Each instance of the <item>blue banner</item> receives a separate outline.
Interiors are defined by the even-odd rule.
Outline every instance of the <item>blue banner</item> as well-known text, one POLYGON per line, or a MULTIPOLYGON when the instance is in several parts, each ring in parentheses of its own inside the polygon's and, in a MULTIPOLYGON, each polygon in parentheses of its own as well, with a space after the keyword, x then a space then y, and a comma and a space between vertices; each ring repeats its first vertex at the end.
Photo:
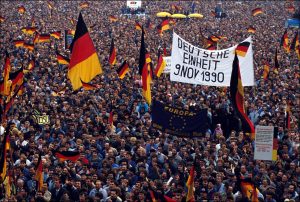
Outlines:
POLYGON ((155 128, 167 133, 177 136, 190 137, 202 137, 205 133, 208 126, 207 109, 205 109, 198 111, 191 110, 187 110, 166 105, 158 101, 154 101, 152 108, 152 124, 153 128, 155 128))

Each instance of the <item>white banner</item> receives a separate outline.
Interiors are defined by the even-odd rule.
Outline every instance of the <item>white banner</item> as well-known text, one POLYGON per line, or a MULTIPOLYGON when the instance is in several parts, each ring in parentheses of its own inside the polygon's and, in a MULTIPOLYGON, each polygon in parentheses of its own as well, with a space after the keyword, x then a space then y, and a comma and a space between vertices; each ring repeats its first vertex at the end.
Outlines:
POLYGON ((134 9, 140 8, 142 3, 142 1, 140 0, 137 0, 133 1, 127 1, 127 7, 134 9))
POLYGON ((254 155, 254 159, 257 160, 272 160, 273 148, 274 127, 275 126, 261 126, 257 125, 255 129, 256 129, 255 142, 254 155))
MULTIPOLYGON (((173 31, 172 53, 171 56, 171 66, 170 77, 171 81, 174 81, 186 83, 203 85, 214 86, 230 86, 230 81, 232 69, 232 64, 234 59, 234 55, 236 46, 221 50, 210 50, 202 49, 198 47, 194 46, 183 39, 173 31)), ((242 86, 251 86, 255 85, 254 78, 253 53, 252 48, 252 41, 250 37, 243 41, 247 41, 251 43, 246 54, 245 57, 238 56, 239 60, 242 82, 242 86)))
POLYGON ((166 66, 163 72, 164 73, 170 73, 171 69, 171 56, 166 56, 168 57, 163 57, 164 61, 166 62, 166 66))

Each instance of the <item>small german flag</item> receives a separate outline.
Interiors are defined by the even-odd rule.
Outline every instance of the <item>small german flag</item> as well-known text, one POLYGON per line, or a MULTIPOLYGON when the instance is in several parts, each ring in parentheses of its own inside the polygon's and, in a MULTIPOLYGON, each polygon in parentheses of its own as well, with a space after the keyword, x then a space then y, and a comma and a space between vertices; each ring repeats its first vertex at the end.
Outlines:
POLYGON ((263 13, 263 12, 262 8, 255 8, 257 9, 253 9, 252 12, 252 16, 255 16, 263 13))
POLYGON ((112 128, 113 124, 113 114, 114 116, 112 109, 111 109, 108 120, 108 123, 112 128))
POLYGON ((16 47, 23 47, 24 45, 24 40, 14 40, 13 42, 16 47))
POLYGON ((128 71, 129 73, 129 66, 126 60, 122 63, 122 64, 117 70, 118 75, 120 79, 123 79, 125 76, 128 71))
POLYGON ((88 2, 82 2, 81 4, 80 2, 80 7, 81 9, 89 7, 89 6, 88 2))
POLYGON ((61 31, 54 31, 56 32, 51 32, 50 35, 51 36, 57 39, 60 39, 61 35, 61 31))
POLYGON ((216 12, 215 11, 211 11, 210 14, 212 17, 216 17, 216 12))
POLYGON ((9 77, 11 69, 11 66, 10 57, 7 51, 6 54, 4 67, 3 84, 3 88, 1 90, 1 94, 6 96, 10 95, 10 91, 11 91, 10 87, 11 85, 9 81, 9 77))
POLYGON ((35 44, 39 42, 39 38, 40 34, 37 32, 35 32, 35 35, 33 40, 33 44, 35 44))
POLYGON ((35 65, 35 58, 32 58, 29 62, 27 70, 32 71, 34 69, 35 65))
POLYGON ((34 49, 34 45, 33 44, 25 43, 24 44, 24 48, 28 49, 29 51, 33 51, 34 49))
POLYGON ((254 27, 250 26, 247 30, 248 33, 255 33, 256 31, 256 29, 254 27))
POLYGON ((93 90, 97 89, 97 86, 95 85, 84 82, 81 80, 82 86, 84 89, 84 90, 88 91, 89 90, 93 90))
POLYGON ((112 15, 110 15, 109 18, 110 21, 113 22, 117 22, 118 20, 118 18, 112 15))
POLYGON ((270 66, 268 62, 266 62, 264 66, 263 79, 266 80, 268 79, 270 68, 270 66))
POLYGON ((135 29, 138 30, 142 30, 142 26, 137 22, 135 24, 135 29))
POLYGON ((41 34, 40 33, 38 42, 41 43, 50 42, 50 34, 41 34))
POLYGON ((162 73, 166 66, 166 63, 162 56, 163 55, 159 53, 158 55, 158 59, 157 64, 155 71, 155 75, 158 77, 160 77, 162 73))
POLYGON ((161 24, 161 30, 163 31, 171 29, 170 28, 169 24, 169 20, 168 19, 164 20, 161 24))
POLYGON ((0 23, 4 22, 5 20, 5 18, 1 16, 0 17, 0 23))
POLYGON ((187 196, 186 197, 186 201, 189 202, 195 202, 194 192, 194 188, 195 172, 195 165, 193 165, 190 170, 188 180, 187 178, 186 186, 188 190, 187 196))
POLYGON ((68 65, 70 63, 70 59, 65 56, 61 54, 57 51, 56 50, 57 59, 58 63, 64 65, 68 65))
POLYGON ((41 158, 41 154, 40 152, 38 162, 36 166, 36 170, 35 179, 37 180, 38 184, 38 189, 40 192, 43 186, 43 163, 41 158))
POLYGON ((13 81, 12 82, 12 84, 10 85, 14 86, 18 85, 20 86, 23 82, 24 75, 23 71, 23 67, 18 70, 14 72, 9 74, 9 80, 13 81))
POLYGON ((23 6, 19 6, 18 9, 19 14, 24 14, 26 10, 24 6, 22 5, 23 6))
POLYGON ((297 48, 300 44, 299 43, 299 34, 300 33, 296 32, 295 36, 292 41, 290 46, 290 50, 296 50, 296 46, 297 48))
POLYGON ((209 38, 209 40, 213 41, 214 42, 218 42, 220 39, 221 38, 215 35, 211 35, 209 38))
POLYGON ((298 58, 300 61, 300 45, 297 46, 295 51, 298 58))
POLYGON ((272 159, 273 161, 277 161, 277 154, 279 147, 277 135, 278 133, 278 127, 274 127, 273 138, 273 146, 272 155, 272 159))
POLYGON ((289 42, 288 35, 287 33, 287 31, 286 29, 281 39, 281 45, 288 54, 290 52, 289 45, 288 46, 289 42))
POLYGON ((80 158, 80 154, 79 152, 69 151, 64 151, 58 152, 60 151, 55 151, 54 154, 59 160, 60 161, 69 160, 75 162, 80 158))
POLYGON ((112 37, 111 42, 110 51, 109 60, 109 64, 112 66, 116 64, 116 49, 114 45, 114 40, 112 37))
POLYGON ((247 53, 248 49, 250 45, 250 43, 248 42, 243 42, 239 44, 236 49, 236 54, 242 57, 246 57, 245 56, 247 53))
POLYGON ((0 161, 0 169, 1 183, 5 180, 7 173, 7 151, 10 150, 10 142, 9 133, 7 129, 6 132, 5 132, 2 144, 2 149, 1 153, 2 153, 0 161))
POLYGON ((25 27, 21 29, 22 32, 29 35, 33 35, 37 30, 37 28, 35 27, 25 27))
POLYGON ((278 55, 277 56, 278 52, 276 47, 275 55, 274 64, 274 73, 277 74, 279 73, 279 68, 278 55))

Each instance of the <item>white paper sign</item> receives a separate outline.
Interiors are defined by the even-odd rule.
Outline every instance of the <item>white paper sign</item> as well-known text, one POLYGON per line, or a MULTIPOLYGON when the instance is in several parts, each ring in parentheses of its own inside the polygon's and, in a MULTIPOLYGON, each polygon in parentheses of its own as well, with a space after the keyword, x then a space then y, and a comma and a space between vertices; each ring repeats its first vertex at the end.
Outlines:
MULTIPOLYGON (((221 50, 210 50, 202 49, 198 47, 194 46, 186 41, 180 37, 174 32, 173 35, 172 49, 171 60, 171 66, 170 77, 171 81, 174 81, 186 83, 203 85, 214 86, 230 86, 230 82, 235 50, 236 46, 221 50)), ((245 40, 251 43, 244 58, 239 56, 238 55, 239 61, 243 87, 244 86, 251 86, 255 85, 254 78, 253 53, 252 48, 252 41, 250 37, 245 40)))
POLYGON ((164 61, 166 62, 166 66, 163 72, 164 73, 170 73, 171 67, 171 56, 167 56, 169 57, 163 57, 164 61))
POLYGON ((274 126, 261 126, 257 125, 255 129, 256 129, 255 142, 254 155, 254 159, 257 160, 272 160, 273 144, 274 130, 274 126))
POLYGON ((127 1, 127 7, 134 9, 140 8, 142 3, 142 1, 140 0, 137 0, 133 1, 127 1))

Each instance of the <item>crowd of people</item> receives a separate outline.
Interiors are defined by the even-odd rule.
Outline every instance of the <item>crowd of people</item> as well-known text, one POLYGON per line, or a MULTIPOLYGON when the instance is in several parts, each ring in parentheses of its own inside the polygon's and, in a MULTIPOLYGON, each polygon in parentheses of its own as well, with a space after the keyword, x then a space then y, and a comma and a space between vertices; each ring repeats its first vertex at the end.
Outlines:
MULTIPOLYGON (((186 184, 191 167, 195 164, 194 197, 195 201, 248 201, 242 195, 237 184, 236 169, 240 170, 242 176, 251 178, 259 191, 258 200, 268 202, 299 201, 300 188, 299 133, 298 123, 299 111, 299 60, 294 51, 286 53, 280 45, 280 40, 285 30, 285 21, 294 14, 285 9, 290 5, 299 8, 299 2, 271 1, 221 1, 226 17, 219 19, 211 15, 219 1, 195 1, 194 11, 203 14, 204 18, 176 19, 169 30, 160 35, 155 27, 163 20, 156 17, 156 13, 162 11, 176 12, 171 8, 174 3, 179 13, 187 13, 191 8, 192 1, 142 1, 142 6, 147 14, 143 16, 131 15, 121 15, 127 1, 88 1, 88 7, 81 9, 79 1, 51 1, 52 9, 47 5, 47 1, 2 1, 0 11, 4 20, 1 24, 0 37, 1 73, 3 71, 5 51, 9 52, 13 72, 22 67, 26 67, 31 58, 35 57, 35 68, 24 76, 25 92, 16 98, 5 119, 1 124, 5 128, 10 123, 10 153, 7 157, 8 172, 11 176, 11 193, 9 197, 2 182, 0 186, 0 201, 91 201, 114 202, 152 201, 150 192, 152 189, 157 201, 164 200, 163 194, 178 202, 185 201, 187 193, 186 184), (230 102, 229 89, 171 82, 168 74, 164 74, 159 78, 154 78, 151 85, 152 99, 177 107, 202 109, 207 108, 212 121, 207 131, 202 137, 192 138, 179 137, 154 129, 151 125, 151 108, 142 96, 141 79, 138 70, 141 31, 135 28, 136 21, 143 25, 151 23, 146 32, 145 41, 155 67, 157 58, 157 51, 166 45, 167 55, 171 54, 172 35, 173 31, 192 44, 201 47, 205 47, 203 36, 208 37, 212 34, 226 36, 227 40, 219 41, 218 49, 227 48, 237 44, 252 35, 253 42, 256 86, 245 88, 245 106, 248 115, 254 125, 277 126, 279 146, 277 161, 263 161, 254 159, 254 143, 241 129, 239 121, 230 102), (33 36, 24 34, 20 28, 35 25, 40 33, 48 33, 54 31, 75 30, 76 24, 71 23, 72 19, 77 20, 80 10, 87 25, 103 68, 103 73, 90 82, 98 85, 97 89, 89 91, 81 90, 74 92, 67 77, 67 65, 58 65, 55 51, 70 56, 69 50, 65 50, 63 36, 59 39, 51 38, 51 43, 36 43, 33 52, 14 45, 12 40, 21 39, 33 43, 33 36), (52 153, 57 150, 62 151, 78 151, 81 157, 75 162, 70 160, 60 161, 52 153), (43 186, 38 190, 35 175, 40 153, 43 163, 43 186), (113 37, 117 51, 117 64, 111 68, 108 62, 111 37, 113 37), (116 71, 125 59, 129 62, 130 71, 121 81, 116 71), (49 115, 50 124, 39 125, 34 118, 35 113, 49 115), (267 61, 271 66, 268 79, 263 79, 263 67, 267 61), (280 67, 278 73, 274 72, 274 57, 277 48, 280 67), (263 14, 251 16, 251 10, 258 7, 262 8, 263 14), (290 106, 290 127, 286 126, 286 108, 290 106), (23 14, 18 14, 18 8, 22 4, 26 10, 23 14), (255 27, 256 32, 251 34, 247 32, 249 26, 255 27), (113 114, 113 126, 108 122, 111 110, 113 114), (108 19, 112 15, 118 19, 115 23, 108 19)), ((290 41, 294 35, 296 28, 287 28, 290 41)))

